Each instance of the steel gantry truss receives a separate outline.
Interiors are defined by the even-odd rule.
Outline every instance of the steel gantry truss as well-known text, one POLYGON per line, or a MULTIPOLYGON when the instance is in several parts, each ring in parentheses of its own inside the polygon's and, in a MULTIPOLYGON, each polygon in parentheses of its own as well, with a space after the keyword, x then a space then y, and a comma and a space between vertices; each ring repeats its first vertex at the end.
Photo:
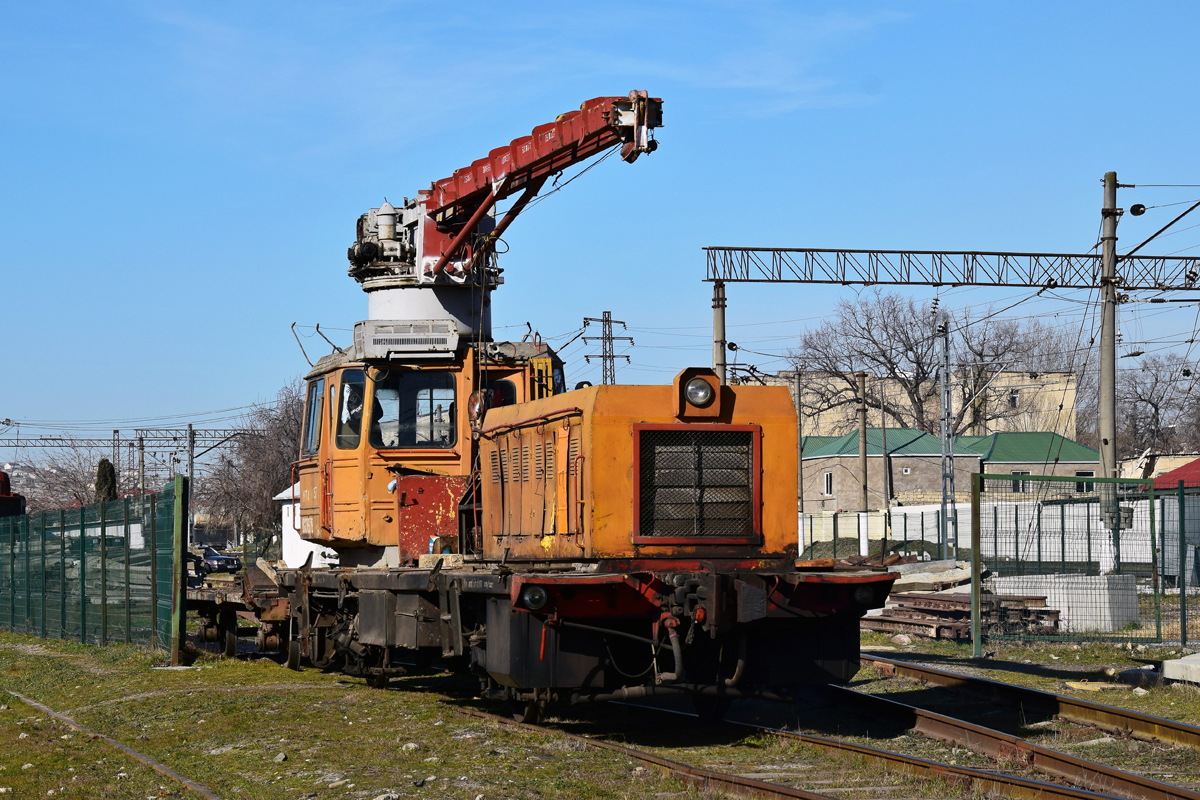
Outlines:
MULTIPOLYGON (((1093 289, 1100 284, 1102 256, 1098 254, 1064 254, 974 251, 970 252, 738 247, 706 247, 707 282, 762 282, 953 286, 961 285, 1093 289)), ((1172 290, 1195 289, 1200 275, 1200 257, 1134 256, 1118 258, 1117 286, 1125 290, 1172 290)))

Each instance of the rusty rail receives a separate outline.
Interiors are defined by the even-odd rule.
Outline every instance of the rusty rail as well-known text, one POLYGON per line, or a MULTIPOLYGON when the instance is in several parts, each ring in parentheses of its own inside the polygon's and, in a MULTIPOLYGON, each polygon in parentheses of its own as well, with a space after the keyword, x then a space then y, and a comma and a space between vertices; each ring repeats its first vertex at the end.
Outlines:
POLYGON ((1021 738, 879 696, 859 692, 841 687, 831 686, 827 689, 840 700, 857 703, 874 714, 881 714, 904 720, 913 731, 936 740, 961 746, 994 759, 1009 759, 1048 775, 1097 792, 1116 793, 1145 800, 1200 800, 1200 793, 1082 759, 1029 742, 1021 738))
POLYGON ((23 703, 64 723, 73 729, 87 736, 100 739, 153 769, 157 773, 179 782, 189 789, 199 794, 208 800, 220 800, 220 798, 205 787, 181 775, 155 760, 105 735, 96 733, 82 726, 73 720, 39 703, 10 690, 5 691, 23 703))
POLYGON ((553 733, 595 748, 615 752, 652 767, 667 775, 681 779, 687 784, 705 788, 714 788, 744 796, 776 800, 780 798, 802 798, 806 800, 833 800, 828 796, 753 779, 741 777, 680 763, 649 753, 609 742, 580 736, 559 730, 518 722, 512 719, 472 709, 456 708, 460 713, 539 733, 553 733))
POLYGON ((872 655, 861 656, 861 664, 875 667, 888 676, 904 677, 926 684, 961 690, 1013 705, 1038 709, 1068 721, 1087 725, 1149 741, 1163 742, 1200 749, 1200 728, 1176 721, 1080 699, 992 680, 872 655))
MULTIPOLYGON (((855 755, 872 762, 922 778, 939 778, 979 794, 994 793, 1025 800, 1093 800, 1118 797, 1111 794, 1025 779, 967 767, 956 766, 819 737, 746 723, 726 721, 731 725, 798 741, 814 748, 839 755, 855 755)), ((826 796, 774 784, 711 771, 674 762, 651 754, 602 741, 578 736, 555 730, 555 732, 591 746, 618 752, 665 770, 692 783, 703 784, 705 780, 712 780, 711 785, 760 797, 798 797, 821 798, 826 796)), ((507 718, 460 708, 462 713, 545 733, 550 729, 518 723, 507 718)), ((638 705, 634 707, 656 712, 692 716, 667 709, 638 705)))

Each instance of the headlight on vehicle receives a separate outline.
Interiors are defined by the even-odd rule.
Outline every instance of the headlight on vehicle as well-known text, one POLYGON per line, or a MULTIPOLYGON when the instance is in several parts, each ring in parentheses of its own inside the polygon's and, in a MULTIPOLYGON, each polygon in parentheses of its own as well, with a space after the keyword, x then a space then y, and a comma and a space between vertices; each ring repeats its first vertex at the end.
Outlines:
POLYGON ((709 404, 713 400, 714 394, 713 388, 709 382, 702 378, 697 377, 688 381, 685 387, 685 395, 688 402, 693 405, 699 407, 703 407, 709 404))
POLYGON ((521 600, 522 604, 531 610, 539 610, 545 606, 549 600, 549 596, 547 592, 542 586, 532 585, 524 588, 521 594, 521 600))
POLYGON ((868 606, 872 605, 875 599, 875 595, 871 588, 864 586, 859 586, 853 590, 852 596, 855 603, 861 606, 868 606))

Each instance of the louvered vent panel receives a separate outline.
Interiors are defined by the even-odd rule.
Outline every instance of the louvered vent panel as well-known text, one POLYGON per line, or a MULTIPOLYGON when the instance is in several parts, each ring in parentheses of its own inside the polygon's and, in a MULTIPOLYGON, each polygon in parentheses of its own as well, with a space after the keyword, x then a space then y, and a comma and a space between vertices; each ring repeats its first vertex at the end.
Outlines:
POLYGON ((753 536, 753 434, 748 431, 705 431, 683 430, 644 430, 640 435, 640 533, 645 537, 745 538, 753 536))

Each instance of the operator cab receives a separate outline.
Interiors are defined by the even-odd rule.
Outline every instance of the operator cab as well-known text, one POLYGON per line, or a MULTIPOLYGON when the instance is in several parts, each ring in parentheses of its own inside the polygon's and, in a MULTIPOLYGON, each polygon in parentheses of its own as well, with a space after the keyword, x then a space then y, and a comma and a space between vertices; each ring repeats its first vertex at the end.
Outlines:
POLYGON ((463 505, 474 507, 473 470, 477 472, 477 437, 488 409, 522 403, 564 392, 562 361, 546 344, 536 341, 487 343, 477 352, 470 347, 452 362, 388 362, 355 358, 354 350, 332 354, 320 360, 307 377, 303 432, 294 481, 299 480, 299 535, 338 549, 343 566, 397 566, 415 561, 420 553, 438 551, 472 553, 471 535, 461 534, 463 505))

